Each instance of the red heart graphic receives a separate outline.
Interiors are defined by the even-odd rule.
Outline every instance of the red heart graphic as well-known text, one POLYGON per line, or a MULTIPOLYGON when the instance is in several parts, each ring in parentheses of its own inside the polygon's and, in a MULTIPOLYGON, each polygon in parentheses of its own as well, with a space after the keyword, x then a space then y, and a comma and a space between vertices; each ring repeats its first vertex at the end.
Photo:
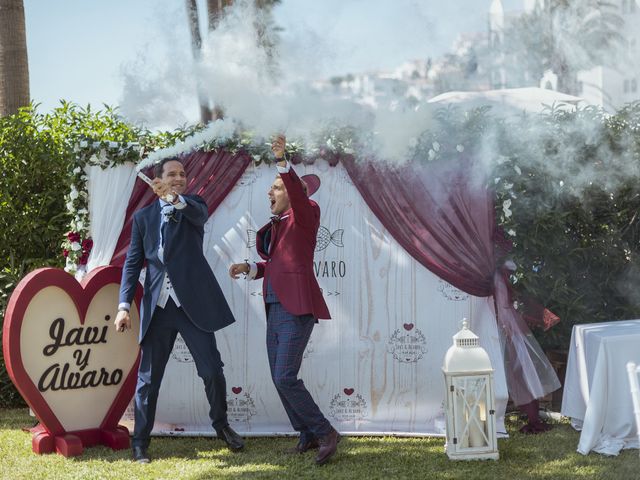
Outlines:
POLYGON ((352 395, 354 393, 354 389, 352 388, 344 388, 344 393, 348 396, 352 395))
POLYGON ((414 328, 414 324, 412 323, 404 323, 403 326, 405 330, 409 331, 413 329, 414 328))
POLYGON ((238 394, 242 392, 242 387, 232 387, 232 391, 234 394, 238 394))
POLYGON ((121 269, 110 266, 95 269, 80 284, 69 274, 60 269, 46 268, 29 273, 15 288, 7 307, 3 329, 3 351, 8 373, 18 390, 41 423, 33 431, 32 449, 37 453, 49 453, 56 450, 66 456, 81 454, 84 446, 104 444, 116 449, 129 448, 128 430, 118 424, 132 397, 135 390, 139 357, 137 337, 139 323, 138 308, 142 292, 139 287, 131 310, 132 330, 125 333, 117 332, 113 324, 117 308, 121 269))

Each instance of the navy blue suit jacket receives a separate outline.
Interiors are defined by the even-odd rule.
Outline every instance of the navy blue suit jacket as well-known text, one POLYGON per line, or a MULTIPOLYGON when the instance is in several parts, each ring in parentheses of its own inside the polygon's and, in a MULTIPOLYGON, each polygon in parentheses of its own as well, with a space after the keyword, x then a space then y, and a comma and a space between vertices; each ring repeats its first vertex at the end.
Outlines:
POLYGON ((150 205, 135 212, 133 218, 130 244, 123 269, 119 298, 119 302, 132 303, 141 270, 146 259, 147 267, 140 317, 141 318, 139 340, 141 342, 150 325, 164 279, 164 273, 168 272, 172 285, 183 309, 189 318, 197 327, 206 332, 213 332, 229 325, 235 320, 218 283, 203 253, 204 225, 208 218, 208 210, 205 201, 197 195, 182 195, 187 205, 184 209, 174 211, 175 221, 170 219, 166 228, 166 235, 163 255, 164 263, 159 260, 158 253, 160 230, 161 209, 159 201, 155 201, 150 205))

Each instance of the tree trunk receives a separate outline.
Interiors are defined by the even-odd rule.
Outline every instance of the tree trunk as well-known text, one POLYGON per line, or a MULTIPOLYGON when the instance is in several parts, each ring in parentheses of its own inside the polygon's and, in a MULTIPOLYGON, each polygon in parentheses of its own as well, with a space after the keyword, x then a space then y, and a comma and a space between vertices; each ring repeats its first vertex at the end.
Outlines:
MULTIPOLYGON (((231 6, 233 4, 233 0, 207 0, 208 26, 208 31, 213 31, 218 26, 219 22, 222 17, 224 9, 231 6)), ((214 119, 222 119, 224 115, 223 109, 218 105, 214 105, 212 115, 214 119)))
MULTIPOLYGON (((186 0, 186 5, 191 36, 192 51, 196 64, 200 61, 201 57, 202 39, 200 34, 198 10, 196 0, 186 0)), ((200 116, 202 124, 206 124, 212 120, 212 112, 209 106, 209 100, 201 84, 201 80, 197 80, 197 92, 200 109, 200 116)))
POLYGON ((207 0, 208 22, 208 27, 209 31, 213 31, 217 26, 223 13, 223 8, 229 7, 233 4, 233 0, 207 0))
POLYGON ((22 0, 0 0, 0 117, 16 113, 19 108, 28 105, 30 100, 29 89, 29 80, 24 7, 22 0))

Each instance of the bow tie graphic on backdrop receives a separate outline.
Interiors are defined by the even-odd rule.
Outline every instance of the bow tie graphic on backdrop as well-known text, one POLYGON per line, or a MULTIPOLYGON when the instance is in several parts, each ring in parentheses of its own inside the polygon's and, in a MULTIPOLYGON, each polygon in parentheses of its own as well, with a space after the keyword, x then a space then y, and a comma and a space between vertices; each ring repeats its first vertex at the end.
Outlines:
POLYGON ((177 222, 176 214, 176 210, 174 206, 168 204, 163 206, 161 212, 163 217, 163 221, 166 222, 170 220, 174 222, 177 222))

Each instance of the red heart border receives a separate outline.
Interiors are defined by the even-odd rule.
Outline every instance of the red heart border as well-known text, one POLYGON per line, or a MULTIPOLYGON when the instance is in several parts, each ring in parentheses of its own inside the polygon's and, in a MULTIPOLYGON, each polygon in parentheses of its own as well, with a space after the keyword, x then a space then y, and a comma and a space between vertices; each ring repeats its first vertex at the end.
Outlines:
MULTIPOLYGON (((113 283, 120 284, 122 271, 120 267, 106 266, 97 268, 89 273, 80 284, 72 275, 62 270, 53 268, 42 268, 29 273, 19 282, 11 296, 5 314, 3 329, 3 351, 7 372, 17 389, 34 413, 46 431, 53 436, 60 436, 67 433, 36 387, 27 373, 22 360, 20 346, 20 334, 23 318, 28 305, 36 294, 43 289, 50 286, 57 286, 67 293, 74 302, 80 318, 80 323, 84 324, 87 310, 95 294, 106 285, 113 283)), ((138 352, 138 356, 101 424, 99 429, 104 430, 116 429, 134 393, 137 379, 137 369, 140 357, 138 352)), ((143 289, 138 286, 134 300, 139 309, 143 289)))

